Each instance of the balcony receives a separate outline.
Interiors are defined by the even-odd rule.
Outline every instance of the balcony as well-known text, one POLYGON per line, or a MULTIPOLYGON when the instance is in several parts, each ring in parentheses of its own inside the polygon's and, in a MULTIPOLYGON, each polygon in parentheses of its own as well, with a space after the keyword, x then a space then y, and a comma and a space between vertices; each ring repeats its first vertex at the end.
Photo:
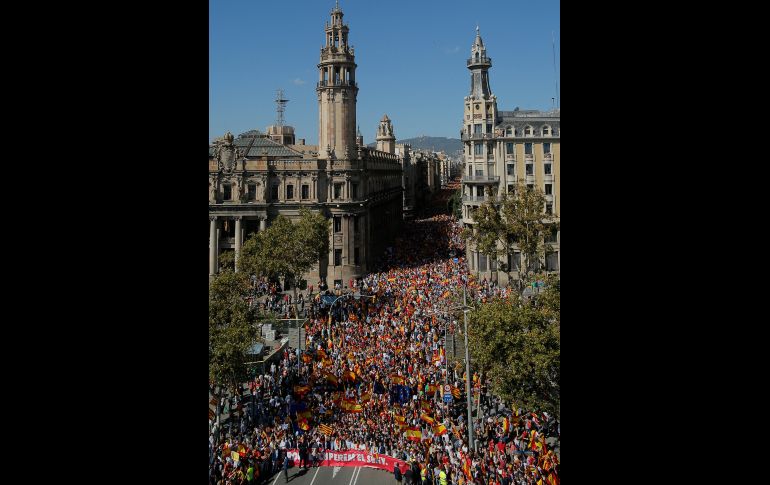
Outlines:
POLYGON ((503 199, 499 196, 469 196, 465 195, 461 198, 464 203, 475 204, 480 204, 489 201, 495 201, 499 202, 503 199))
POLYGON ((500 176, 463 176, 462 181, 464 183, 498 183, 500 176))
POLYGON ((495 134, 489 133, 478 133, 476 134, 462 134, 461 138, 463 141, 486 140, 493 139, 495 134))
POLYGON ((336 82, 326 80, 324 81, 319 81, 317 84, 317 88, 326 87, 357 87, 357 83, 352 81, 337 80, 336 82))
POLYGON ((483 56, 485 57, 471 58, 467 59, 467 67, 474 66, 482 66, 491 67, 492 63, 492 59, 489 57, 483 56))

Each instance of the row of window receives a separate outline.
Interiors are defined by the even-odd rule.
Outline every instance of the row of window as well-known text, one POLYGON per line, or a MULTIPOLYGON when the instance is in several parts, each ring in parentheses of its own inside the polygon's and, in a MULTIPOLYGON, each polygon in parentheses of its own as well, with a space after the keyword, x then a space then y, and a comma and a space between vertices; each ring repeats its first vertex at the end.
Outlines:
MULTIPOLYGON (((472 257, 469 260, 470 269, 483 272, 488 271, 498 271, 498 262, 495 258, 479 253, 478 256, 478 264, 476 264, 476 258, 472 257)), ((507 260, 508 266, 512 272, 517 272, 522 268, 521 253, 517 251, 513 254, 509 254, 507 260)), ((558 251, 546 254, 546 271, 558 271, 558 251)), ((530 271, 538 271, 540 268, 540 260, 534 259, 529 261, 530 271)))
MULTIPOLYGON (((530 176, 534 176, 534 163, 530 162, 525 164, 525 175, 530 176)), ((515 176, 515 163, 507 163, 506 166, 506 174, 509 176, 515 176)), ((543 164, 544 170, 544 175, 552 175, 552 163, 548 162, 543 164)), ((475 173, 476 176, 483 176, 483 169, 479 168, 476 168, 475 173)), ((469 164, 468 169, 468 175, 471 176, 471 170, 472 168, 469 164)))
MULTIPOLYGON (((515 154, 515 143, 511 142, 507 142, 505 145, 505 154, 510 155, 515 154)), ((525 155, 533 155, 533 143, 527 141, 524 145, 525 155)), ((543 155, 551 154, 552 145, 549 141, 542 144, 543 150, 543 155)), ((483 155, 483 144, 479 143, 474 143, 474 155, 483 155)), ((494 149, 494 143, 489 143, 487 147, 487 152, 491 154, 494 149)))
MULTIPOLYGON (((333 225, 334 233, 342 233, 342 216, 333 216, 333 225)), ((354 215, 353 220, 353 229, 355 235, 359 230, 359 217, 354 215)))
MULTIPOLYGON (((539 132, 542 136, 549 136, 553 135, 553 130, 549 125, 545 125, 539 132)), ((527 125, 523 130, 523 136, 534 136, 535 132, 534 127, 527 125)), ((478 135, 483 133, 482 128, 483 124, 477 123, 473 125, 473 134, 478 135)), ((516 131, 512 126, 507 126, 505 130, 505 136, 515 136, 516 131)), ((492 133, 493 129, 492 124, 488 123, 486 125, 486 133, 492 133)), ((468 124, 468 132, 470 133, 471 128, 468 124)), ((518 132, 522 134, 522 131, 518 132)))
MULTIPOLYGON (((223 200, 233 200, 233 184, 223 184, 223 200)), ((247 184, 247 191, 246 195, 248 201, 256 200, 256 184, 247 184)), ((306 184, 301 186, 300 199, 305 200, 310 199, 310 186, 306 184)), ((286 200, 292 200, 295 198, 295 188, 293 184, 286 184, 286 200)), ((335 183, 333 192, 335 200, 342 198, 343 183, 335 183)), ((279 196, 279 185, 271 185, 271 200, 278 200, 279 196)), ((357 188, 358 184, 352 182, 351 187, 351 198, 357 198, 357 188)))

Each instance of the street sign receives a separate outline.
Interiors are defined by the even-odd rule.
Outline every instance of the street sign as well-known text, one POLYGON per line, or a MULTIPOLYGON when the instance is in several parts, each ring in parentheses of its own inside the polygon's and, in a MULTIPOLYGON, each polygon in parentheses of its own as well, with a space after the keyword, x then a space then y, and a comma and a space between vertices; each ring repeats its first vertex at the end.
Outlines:
POLYGON ((443 398, 444 402, 449 403, 453 401, 453 396, 451 392, 451 386, 447 384, 448 385, 444 385, 444 396, 443 398))

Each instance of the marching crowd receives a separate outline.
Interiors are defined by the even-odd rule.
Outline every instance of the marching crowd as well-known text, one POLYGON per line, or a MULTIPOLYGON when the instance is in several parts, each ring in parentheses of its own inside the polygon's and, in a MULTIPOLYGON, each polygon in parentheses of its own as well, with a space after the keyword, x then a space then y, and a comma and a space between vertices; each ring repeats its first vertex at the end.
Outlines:
MULTIPOLYGON (((367 298, 341 300, 330 309, 314 303, 310 308, 305 351, 288 348, 265 375, 259 375, 250 385, 257 405, 216 445, 210 436, 210 484, 257 484, 288 466, 287 449, 299 449, 301 465, 315 466, 325 450, 365 450, 402 459, 410 465, 405 478, 416 483, 441 485, 452 484, 557 484, 559 480, 559 460, 545 440, 560 435, 556 417, 534 410, 508 408, 487 390, 487 378, 474 372, 470 377, 474 407, 479 410, 473 424, 475 446, 469 448, 465 399, 465 369, 459 362, 450 366, 444 346, 444 333, 462 335, 457 315, 447 310, 456 303, 458 290, 466 286, 469 297, 481 301, 496 296, 507 297, 509 289, 469 276, 463 256, 464 248, 459 225, 449 215, 438 215, 411 223, 389 251, 377 271, 354 283, 367 298), (454 402, 444 403, 444 389, 448 384, 454 402)), ((401 480, 402 470, 393 471, 401 480)))

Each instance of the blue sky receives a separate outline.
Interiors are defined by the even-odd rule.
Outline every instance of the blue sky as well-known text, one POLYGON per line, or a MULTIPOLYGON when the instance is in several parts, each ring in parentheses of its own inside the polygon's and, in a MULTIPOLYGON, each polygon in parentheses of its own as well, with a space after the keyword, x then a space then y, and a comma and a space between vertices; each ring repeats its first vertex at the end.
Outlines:
MULTIPOLYGON (((350 43, 355 49, 358 87, 357 120, 366 143, 373 142, 378 122, 385 112, 392 119, 396 138, 403 139, 424 135, 458 138, 463 116, 463 97, 469 93, 470 73, 466 66, 477 23, 493 65, 490 71, 491 89, 497 96, 499 109, 549 109, 556 92, 552 32, 556 42, 556 71, 560 76, 560 0, 507 0, 500 2, 476 2, 452 0, 341 0, 340 5, 350 29, 350 43)), ((289 101, 285 114, 286 123, 295 127, 298 138, 305 138, 307 144, 317 144, 318 110, 315 88, 320 49, 324 42, 323 28, 334 5, 334 0, 209 0, 209 141, 229 130, 236 135, 250 129, 263 130, 277 118, 274 101, 277 88, 282 88, 289 101)))

